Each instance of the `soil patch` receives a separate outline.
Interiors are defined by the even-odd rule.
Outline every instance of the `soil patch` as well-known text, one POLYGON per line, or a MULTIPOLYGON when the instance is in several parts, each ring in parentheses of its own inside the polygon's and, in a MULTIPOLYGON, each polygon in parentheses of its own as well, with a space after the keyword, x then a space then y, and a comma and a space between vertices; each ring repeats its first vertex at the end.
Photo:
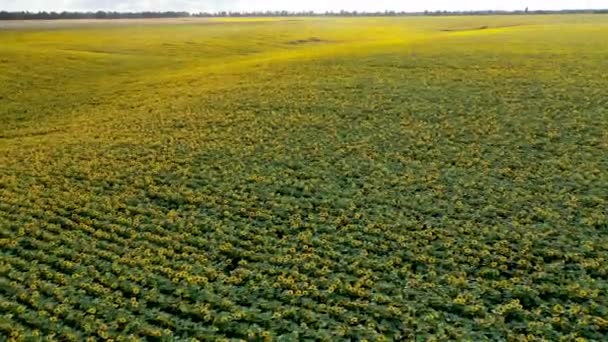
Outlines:
POLYGON ((329 42, 321 39, 317 37, 311 37, 307 39, 304 39, 294 40, 287 42, 287 43, 291 45, 297 45, 313 43, 316 43, 329 42))

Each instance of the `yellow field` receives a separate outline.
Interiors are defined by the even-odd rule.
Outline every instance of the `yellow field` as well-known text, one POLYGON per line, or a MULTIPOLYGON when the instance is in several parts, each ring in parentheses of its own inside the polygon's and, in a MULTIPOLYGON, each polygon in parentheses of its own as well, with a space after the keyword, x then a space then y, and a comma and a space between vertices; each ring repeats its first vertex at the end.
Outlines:
POLYGON ((601 15, 460 16, 456 17, 190 19, 137 21, 0 22, 0 337, 35 340, 40 336, 77 341, 87 338, 123 340, 364 340, 603 340, 608 333, 608 110, 608 17, 601 15))

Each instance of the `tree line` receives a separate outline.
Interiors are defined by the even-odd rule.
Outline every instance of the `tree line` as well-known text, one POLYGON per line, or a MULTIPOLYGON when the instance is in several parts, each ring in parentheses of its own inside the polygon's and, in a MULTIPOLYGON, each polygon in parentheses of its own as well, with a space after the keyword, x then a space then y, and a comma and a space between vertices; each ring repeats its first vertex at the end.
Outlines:
POLYGON ((344 10, 336 12, 330 11, 321 13, 310 11, 300 12, 276 11, 237 12, 231 11, 191 13, 183 11, 151 12, 119 12, 107 11, 85 12, 27 12, 29 11, 16 12, 0 11, 0 20, 41 20, 64 19, 130 19, 163 18, 208 17, 292 17, 315 16, 342 16, 346 17, 365 16, 443 16, 466 15, 496 15, 541 14, 575 14, 580 13, 593 14, 608 13, 608 9, 596 10, 572 10, 550 11, 543 10, 529 11, 527 9, 519 11, 433 11, 415 12, 393 11, 371 12, 346 11, 344 10))
POLYGON ((189 17, 192 15, 188 12, 176 12, 172 11, 164 12, 114 12, 108 11, 86 12, 48 12, 44 11, 40 12, 29 12, 25 11, 19 12, 14 12, 0 11, 0 20, 43 20, 66 19, 134 19, 157 18, 172 18, 189 17))

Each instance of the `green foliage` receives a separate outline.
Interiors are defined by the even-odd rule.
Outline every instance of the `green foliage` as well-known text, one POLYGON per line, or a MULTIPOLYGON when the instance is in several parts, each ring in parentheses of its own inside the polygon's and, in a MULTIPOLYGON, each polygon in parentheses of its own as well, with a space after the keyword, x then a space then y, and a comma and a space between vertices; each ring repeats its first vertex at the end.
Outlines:
POLYGON ((40 336, 69 341, 91 339, 136 340, 539 340, 603 340, 608 333, 608 178, 607 47, 604 42, 608 27, 599 17, 576 16, 566 19, 552 17, 516 18, 323 19, 298 22, 219 22, 215 25, 172 25, 9 31, 0 34, 0 90, 0 321, 0 336, 33 341, 40 336), (545 24, 512 26, 508 22, 527 20, 545 24), (305 41, 317 36, 321 42, 294 46, 293 41, 305 41))

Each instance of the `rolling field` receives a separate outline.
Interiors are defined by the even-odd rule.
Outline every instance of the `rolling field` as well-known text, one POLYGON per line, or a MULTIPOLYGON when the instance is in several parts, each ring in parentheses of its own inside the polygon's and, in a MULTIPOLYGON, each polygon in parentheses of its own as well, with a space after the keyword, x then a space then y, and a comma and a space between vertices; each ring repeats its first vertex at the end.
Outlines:
POLYGON ((522 16, 185 20, 111 24, 94 22, 0 25, 0 340, 212 341, 216 340, 277 341, 319 340, 420 341, 468 340, 475 341, 605 341, 608 334, 608 41, 607 15, 568 15, 560 16, 522 16))

